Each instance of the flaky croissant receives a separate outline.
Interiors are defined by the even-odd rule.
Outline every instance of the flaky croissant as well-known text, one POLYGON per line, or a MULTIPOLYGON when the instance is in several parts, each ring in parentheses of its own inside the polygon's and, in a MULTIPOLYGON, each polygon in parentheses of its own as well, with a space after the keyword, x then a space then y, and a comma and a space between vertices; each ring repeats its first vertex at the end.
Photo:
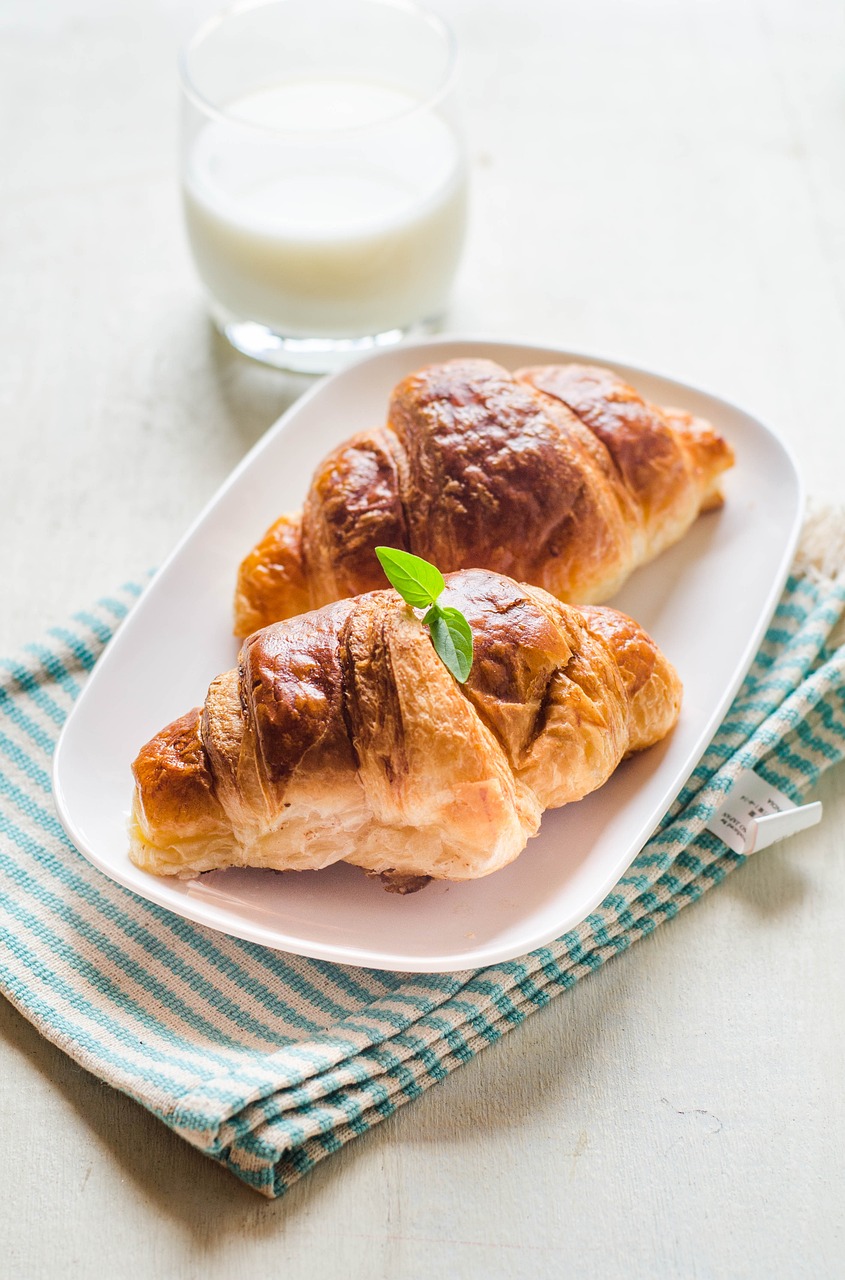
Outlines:
POLYGON ((678 676, 648 635, 624 614, 600 606, 576 610, 543 591, 481 569, 449 574, 441 603, 462 610, 473 631, 474 659, 467 683, 459 685, 436 654, 426 627, 393 590, 382 590, 339 602, 254 633, 242 645, 238 668, 213 680, 205 704, 168 726, 142 749, 133 766, 136 783, 131 858, 155 874, 187 876, 228 865, 315 870, 342 859, 383 878, 388 886, 405 892, 426 877, 462 880, 485 876, 514 860, 538 829, 543 810, 579 799, 604 783, 624 756, 659 741, 676 722, 682 693, 678 676))
POLYGON ((571 364, 522 369, 513 375, 489 360, 461 359, 428 367, 402 381, 391 396, 387 427, 355 435, 328 455, 316 472, 302 512, 280 517, 240 566, 235 601, 235 632, 241 637, 264 625, 381 585, 380 570, 373 551, 378 544, 410 550, 448 571, 470 566, 486 568, 540 585, 561 600, 583 603, 607 600, 633 570, 682 537, 700 511, 720 504, 719 477, 734 462, 731 447, 709 424, 678 411, 653 407, 609 369, 571 364))

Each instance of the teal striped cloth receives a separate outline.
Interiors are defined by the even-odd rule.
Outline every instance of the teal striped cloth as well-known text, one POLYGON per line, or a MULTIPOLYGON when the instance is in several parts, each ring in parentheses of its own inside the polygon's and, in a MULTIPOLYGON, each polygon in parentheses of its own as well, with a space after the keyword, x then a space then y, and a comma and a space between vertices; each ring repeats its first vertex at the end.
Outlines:
POLYGON ((835 649, 830 635, 845 607, 845 587, 817 572, 795 572, 790 580, 754 665, 721 728, 675 804, 636 861, 598 910, 559 940, 516 961, 454 975, 407 975, 347 968, 286 955, 204 929, 138 898, 101 875, 71 845, 53 813, 49 762, 59 729, 97 656, 128 608, 137 589, 127 587, 0 668, 0 988, 43 1034, 88 1070, 133 1097, 188 1141, 266 1196, 279 1196, 318 1161, 369 1129, 592 971, 695 900, 743 861, 704 827, 740 770, 751 767, 796 801, 845 753, 845 646, 835 649))

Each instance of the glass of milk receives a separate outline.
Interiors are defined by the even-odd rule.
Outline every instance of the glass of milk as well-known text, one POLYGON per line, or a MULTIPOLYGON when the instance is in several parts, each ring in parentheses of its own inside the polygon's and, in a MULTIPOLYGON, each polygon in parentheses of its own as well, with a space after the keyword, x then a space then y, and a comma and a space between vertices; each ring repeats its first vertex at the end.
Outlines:
POLYGON ((185 215, 190 246, 216 324, 236 348, 264 362, 308 372, 323 372, 360 353, 436 327, 445 312, 464 237, 467 193, 466 158, 454 100, 455 44, 442 19, 403 0, 257 0, 226 11, 203 25, 183 50, 180 62, 183 91, 182 174, 185 215))

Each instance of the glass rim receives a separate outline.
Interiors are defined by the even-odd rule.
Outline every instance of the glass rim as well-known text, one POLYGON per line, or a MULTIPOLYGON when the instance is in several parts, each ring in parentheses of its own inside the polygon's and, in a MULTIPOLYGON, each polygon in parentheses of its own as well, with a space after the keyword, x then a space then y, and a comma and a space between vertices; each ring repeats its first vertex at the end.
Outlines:
POLYGON ((178 52, 177 63, 181 87, 186 98, 205 114, 222 122, 282 138, 321 139, 331 136, 345 136, 374 130, 432 109, 448 95, 455 80, 457 65, 457 41, 450 25, 438 14, 413 0, 362 0, 366 5, 404 12, 420 19, 443 38, 446 50, 446 67, 440 82, 430 95, 409 107, 368 123, 321 130, 286 129, 245 119, 208 99, 195 85, 191 76, 189 62, 192 53, 213 33, 229 20, 249 11, 272 7, 281 8, 298 0, 237 0, 202 22, 182 44, 178 52))

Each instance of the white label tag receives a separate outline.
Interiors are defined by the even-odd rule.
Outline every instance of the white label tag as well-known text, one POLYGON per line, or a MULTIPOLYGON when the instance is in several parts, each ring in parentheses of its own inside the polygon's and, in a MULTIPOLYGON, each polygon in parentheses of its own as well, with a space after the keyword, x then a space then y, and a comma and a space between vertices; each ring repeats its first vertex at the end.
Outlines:
MULTIPOLYGON (((739 774, 722 804, 707 824, 707 829, 722 839, 725 844, 736 853, 747 853, 763 846, 758 839, 757 820, 788 811, 797 812, 798 808, 791 799, 752 770, 746 770, 739 774)), ((783 835, 789 833, 784 826, 783 835)), ((812 806, 802 806, 808 809, 812 806)))

